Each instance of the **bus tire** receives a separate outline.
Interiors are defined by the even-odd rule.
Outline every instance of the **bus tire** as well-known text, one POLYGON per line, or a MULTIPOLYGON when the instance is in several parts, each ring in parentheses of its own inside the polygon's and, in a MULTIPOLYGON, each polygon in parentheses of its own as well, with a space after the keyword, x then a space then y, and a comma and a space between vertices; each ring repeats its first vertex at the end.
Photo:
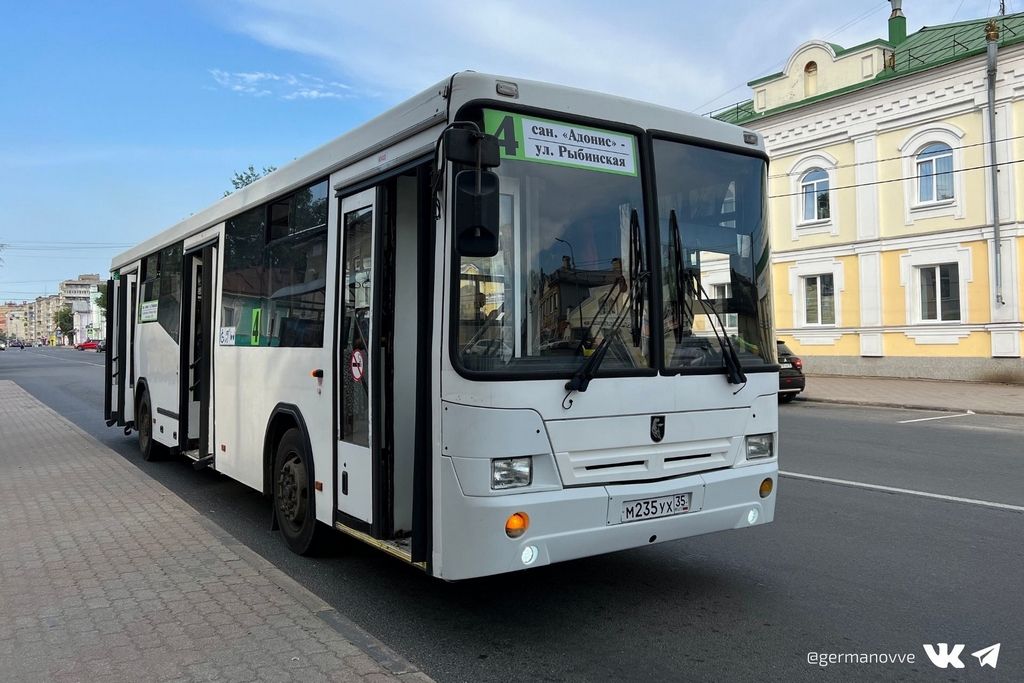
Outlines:
POLYGON ((150 462, 163 459, 167 453, 167 448, 153 439, 153 423, 151 402, 148 393, 144 391, 140 399, 136 413, 136 422, 138 426, 139 446, 143 460, 150 462))
POLYGON ((282 435, 275 455, 273 472, 274 510, 284 541, 292 551, 300 555, 306 555, 312 551, 317 530, 317 523, 311 483, 311 458, 307 452, 302 432, 296 428, 291 428, 282 435))

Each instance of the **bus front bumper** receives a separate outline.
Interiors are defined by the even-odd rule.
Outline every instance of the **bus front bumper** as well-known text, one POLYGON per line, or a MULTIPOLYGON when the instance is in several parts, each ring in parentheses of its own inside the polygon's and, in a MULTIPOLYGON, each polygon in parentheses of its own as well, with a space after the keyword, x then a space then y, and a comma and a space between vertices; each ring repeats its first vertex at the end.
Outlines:
POLYGON ((773 521, 779 468, 775 460, 761 464, 720 470, 650 483, 582 487, 553 491, 482 497, 463 496, 453 469, 445 467, 442 503, 441 537, 448 539, 434 548, 434 573, 448 581, 491 575, 731 529, 760 525, 773 521), (689 493, 689 511, 656 518, 622 521, 626 505, 641 499, 654 500, 689 493), (506 521, 515 512, 525 512, 530 522, 526 534, 512 540, 505 532, 506 521), (772 479, 772 492, 762 499, 759 490, 765 479, 772 479))

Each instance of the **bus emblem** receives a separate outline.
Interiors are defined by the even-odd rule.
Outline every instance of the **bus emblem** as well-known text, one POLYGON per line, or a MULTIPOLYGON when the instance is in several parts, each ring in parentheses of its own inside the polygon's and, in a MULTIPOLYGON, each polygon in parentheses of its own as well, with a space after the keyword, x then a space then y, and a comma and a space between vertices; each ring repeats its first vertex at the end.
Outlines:
POLYGON ((665 431, 665 415, 656 415, 651 417, 651 421, 650 434, 653 441, 657 443, 663 439, 665 431))

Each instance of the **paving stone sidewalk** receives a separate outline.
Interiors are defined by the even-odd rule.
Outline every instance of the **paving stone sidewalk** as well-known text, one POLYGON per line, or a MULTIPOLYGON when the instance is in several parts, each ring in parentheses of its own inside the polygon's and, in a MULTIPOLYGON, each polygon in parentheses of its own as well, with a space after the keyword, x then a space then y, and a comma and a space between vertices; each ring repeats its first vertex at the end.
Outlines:
POLYGON ((798 400, 948 411, 970 411, 986 414, 1024 416, 1024 385, 1010 384, 944 381, 913 379, 808 375, 806 391, 797 396, 798 400))
POLYGON ((167 489, 9 381, 0 381, 0 681, 21 683, 216 682, 284 681, 405 682, 428 683, 431 679, 196 512, 167 489))

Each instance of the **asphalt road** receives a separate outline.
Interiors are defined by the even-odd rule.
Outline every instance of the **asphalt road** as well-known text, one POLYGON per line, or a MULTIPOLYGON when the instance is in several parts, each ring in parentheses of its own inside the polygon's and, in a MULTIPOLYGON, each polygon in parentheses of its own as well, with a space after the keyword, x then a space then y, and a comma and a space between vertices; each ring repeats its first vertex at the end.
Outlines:
POLYGON ((458 584, 443 583, 339 534, 336 552, 317 559, 294 557, 270 528, 270 506, 260 495, 211 471, 196 472, 185 462, 144 463, 138 455, 135 439, 102 424, 102 354, 59 349, 0 351, 0 379, 11 379, 100 440, 442 683, 461 681, 654 681, 1024 680, 1024 544, 1024 419, 975 415, 913 423, 929 413, 804 403, 780 406, 782 470, 801 477, 782 477, 774 525, 724 533, 458 584), (809 653, 914 654, 914 664, 808 664, 809 653), (923 643, 962 643, 964 669, 938 669, 928 661, 923 643), (1014 506, 1021 510, 865 488, 861 483, 1014 506), (998 669, 982 668, 970 653, 1001 642, 998 669), (806 476, 853 482, 838 485, 806 476))

